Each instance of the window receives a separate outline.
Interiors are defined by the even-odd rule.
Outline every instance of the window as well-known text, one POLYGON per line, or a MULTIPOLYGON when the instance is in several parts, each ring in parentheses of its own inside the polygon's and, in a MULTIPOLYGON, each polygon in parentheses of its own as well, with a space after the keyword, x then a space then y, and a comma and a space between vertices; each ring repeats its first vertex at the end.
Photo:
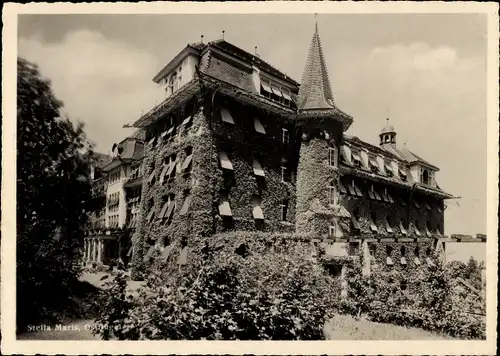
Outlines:
POLYGON ((221 168, 224 169, 233 171, 233 166, 226 152, 222 151, 219 152, 221 168))
POLYGON ((282 200, 281 205, 280 203, 281 221, 286 221, 287 219, 288 201, 289 200, 282 200))
POLYGON ((378 232, 378 229, 376 223, 376 216, 375 212, 372 212, 370 215, 370 230, 373 232, 378 232))
POLYGON ((419 265, 421 264, 420 259, 420 251, 418 246, 416 246, 414 252, 415 257, 414 260, 415 265, 419 265))
POLYGON ((173 195, 168 195, 163 207, 160 213, 159 218, 167 221, 170 221, 173 215, 173 212, 175 208, 175 196, 173 195))
POLYGON ((389 267, 390 266, 394 265, 394 263, 392 259, 392 254, 393 250, 391 246, 390 245, 386 245, 386 263, 389 267))
POLYGON ((274 101, 284 105, 290 107, 292 101, 291 96, 291 92, 289 88, 282 86, 275 82, 262 78, 261 81, 261 85, 260 94, 274 101))
POLYGON ((347 148, 346 146, 341 146, 340 155, 341 153, 341 163, 347 165, 351 165, 351 155, 348 153, 347 148))
POLYGON ((233 124, 235 123, 231 114, 228 109, 224 108, 223 107, 220 111, 221 117, 223 122, 231 124, 233 124))
POLYGON ((336 235, 336 228, 335 224, 329 226, 329 237, 335 237, 336 235))
POLYGON ((264 220, 264 215, 261 206, 261 197, 256 195, 255 194, 252 198, 252 209, 253 207, 252 214, 254 219, 264 220))
POLYGON ((387 232, 392 234, 393 232, 392 225, 392 221, 391 217, 387 216, 386 219, 386 228, 387 232))
POLYGON ((420 175, 420 179, 421 183, 429 185, 429 171, 425 169, 422 169, 420 175))
POLYGON ((385 195, 387 198, 388 202, 392 204, 396 202, 394 200, 388 191, 386 187, 385 191, 385 195))
POLYGON ((259 119, 260 118, 254 118, 254 125, 255 131, 262 134, 266 134, 265 128, 264 127, 259 119))
POLYGON ((187 116, 189 117, 185 118, 181 124, 185 129, 187 131, 191 128, 192 124, 192 116, 187 116))
POLYGON ((404 245, 403 244, 400 248, 400 253, 401 259, 400 257, 400 262, 402 265, 406 265, 407 264, 406 257, 406 249, 404 245))
POLYGON ((328 148, 329 156, 328 158, 329 166, 334 167, 336 166, 336 151, 334 147, 330 147, 328 148))
POLYGON ((288 129, 284 128, 282 128, 282 143, 284 144, 288 144, 289 142, 289 134, 288 129))
POLYGON ((177 91, 179 87, 179 84, 177 74, 175 71, 172 76, 173 86, 173 92, 177 91))
POLYGON ((432 227, 432 225, 430 221, 427 221, 426 224, 426 235, 429 237, 433 236, 432 235, 431 231, 433 230, 432 227))
POLYGON ((352 180, 351 187, 350 186, 349 190, 353 196, 354 195, 355 195, 359 197, 363 197, 363 195, 361 191, 357 185, 356 184, 354 180, 352 180))
POLYGON ((328 203, 331 207, 332 206, 336 205, 336 189, 333 181, 332 183, 331 181, 330 186, 328 186, 328 203))
POLYGON ((385 161, 384 164, 385 168, 385 172, 388 177, 392 177, 394 176, 394 172, 392 168, 391 163, 387 161, 385 161))
POLYGON ((339 180, 339 184, 338 182, 340 191, 342 194, 347 194, 347 191, 343 183, 341 183, 343 182, 339 180))
POLYGON ((224 217, 232 217, 232 214, 229 202, 228 192, 222 191, 220 193, 219 200, 219 204, 218 208, 219 210, 219 214, 224 217))
POLYGON ((192 147, 187 147, 185 151, 186 158, 185 159, 183 163, 182 162, 181 171, 185 173, 184 174, 185 178, 189 176, 190 174, 191 169, 192 165, 192 147))
POLYGON ((403 169, 399 168, 398 168, 399 174, 400 179, 403 181, 407 181, 407 174, 403 169))
POLYGON ((402 219, 400 222, 400 230, 403 235, 407 235, 407 231, 405 227, 405 224, 402 219))
POLYGON ((353 209, 351 216, 351 221, 352 227, 356 230, 360 230, 360 226, 358 221, 360 217, 359 209, 357 207, 353 209))
POLYGON ((372 172, 377 173, 379 172, 379 167, 376 158, 373 156, 369 156, 368 163, 369 161, 369 167, 372 172))
POLYGON ((265 177, 265 175, 264 170, 263 170, 258 158, 257 155, 254 155, 252 166, 253 166, 253 171, 256 176, 265 177))
POLYGON ((371 185, 369 192, 369 196, 371 199, 381 201, 382 199, 380 195, 376 189, 375 189, 374 185, 371 185))
POLYGON ((352 150, 352 161, 354 166, 358 168, 360 168, 362 167, 362 163, 359 155, 359 151, 352 150))
POLYGON ((421 236, 421 234, 418 228, 418 221, 415 221, 414 223, 414 227, 415 235, 420 236, 421 236))
POLYGON ((286 182, 287 174, 287 169, 286 165, 282 164, 281 169, 281 180, 282 182, 286 182))
POLYGON ((174 93, 174 86, 175 76, 175 72, 171 77, 169 83, 168 88, 169 86, 169 93, 170 95, 174 93))

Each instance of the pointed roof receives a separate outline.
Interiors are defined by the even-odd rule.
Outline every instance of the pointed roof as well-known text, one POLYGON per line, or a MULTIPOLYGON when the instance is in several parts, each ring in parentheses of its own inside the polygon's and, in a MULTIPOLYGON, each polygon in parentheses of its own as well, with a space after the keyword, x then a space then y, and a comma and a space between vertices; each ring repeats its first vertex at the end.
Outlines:
POLYGON ((319 36, 317 23, 316 22, 315 32, 312 39, 309 50, 299 92, 298 107, 299 110, 320 109, 335 109, 334 101, 322 48, 319 36))

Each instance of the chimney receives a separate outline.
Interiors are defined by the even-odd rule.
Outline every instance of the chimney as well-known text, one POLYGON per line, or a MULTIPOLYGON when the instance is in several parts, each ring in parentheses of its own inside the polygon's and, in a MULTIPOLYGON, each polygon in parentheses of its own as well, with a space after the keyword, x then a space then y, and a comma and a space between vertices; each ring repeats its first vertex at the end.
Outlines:
POLYGON ((204 43, 204 35, 201 35, 201 43, 204 43))

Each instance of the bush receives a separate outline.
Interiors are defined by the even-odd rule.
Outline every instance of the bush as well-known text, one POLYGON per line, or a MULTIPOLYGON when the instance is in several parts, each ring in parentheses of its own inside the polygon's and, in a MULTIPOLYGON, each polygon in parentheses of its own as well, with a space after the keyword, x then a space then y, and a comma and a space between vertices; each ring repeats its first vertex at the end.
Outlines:
POLYGON ((453 309, 453 286, 449 273, 436 256, 432 256, 432 265, 423 264, 418 270, 376 270, 368 277, 362 277, 359 264, 348 268, 346 275, 347 281, 348 298, 342 303, 343 311, 355 316, 366 313, 370 320, 378 322, 389 323, 410 327, 417 327, 440 333, 444 333, 456 337, 474 339, 485 339, 485 324, 483 319, 467 313, 462 309, 453 309))
POLYGON ((190 252, 188 264, 179 269, 172 252, 166 261, 159 258, 153 266, 145 285, 130 302, 125 303, 126 297, 118 279, 113 287, 107 290, 105 298, 112 300, 113 305, 121 305, 122 311, 118 312, 115 307, 103 306, 100 320, 105 322, 120 339, 166 339, 251 340, 255 339, 284 340, 304 340, 323 339, 323 326, 332 313, 340 295, 339 287, 326 274, 312 256, 312 250, 308 244, 292 243, 287 246, 287 253, 282 254, 269 249, 269 236, 262 233, 231 233, 212 237, 205 245, 197 244, 190 252))

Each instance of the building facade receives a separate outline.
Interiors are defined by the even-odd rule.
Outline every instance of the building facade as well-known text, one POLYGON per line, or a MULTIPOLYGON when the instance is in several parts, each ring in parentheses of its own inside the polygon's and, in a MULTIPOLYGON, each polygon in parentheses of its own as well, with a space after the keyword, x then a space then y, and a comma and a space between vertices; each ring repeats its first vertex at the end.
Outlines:
MULTIPOLYGON (((128 218, 132 228, 132 253, 134 266, 141 266, 150 259, 156 248, 164 255, 177 251, 181 264, 190 246, 216 233, 232 230, 278 232, 293 232, 310 236, 321 243, 345 245, 348 251, 362 250, 369 260, 376 260, 386 265, 420 263, 437 248, 444 251, 444 242, 453 238, 445 236, 444 223, 445 200, 454 197, 440 188, 436 178, 438 168, 406 148, 398 146, 396 130, 389 123, 380 131, 378 147, 345 133, 354 119, 336 106, 318 31, 316 26, 300 84, 259 58, 223 40, 188 45, 154 77, 153 81, 165 89, 165 100, 137 120, 134 125, 145 137, 140 159, 134 161, 145 179, 131 179, 132 162, 114 159, 105 169, 108 173, 107 196, 112 203, 106 210, 106 227, 123 227, 128 218)), ((485 237, 458 236, 453 240, 483 242, 485 237)))

